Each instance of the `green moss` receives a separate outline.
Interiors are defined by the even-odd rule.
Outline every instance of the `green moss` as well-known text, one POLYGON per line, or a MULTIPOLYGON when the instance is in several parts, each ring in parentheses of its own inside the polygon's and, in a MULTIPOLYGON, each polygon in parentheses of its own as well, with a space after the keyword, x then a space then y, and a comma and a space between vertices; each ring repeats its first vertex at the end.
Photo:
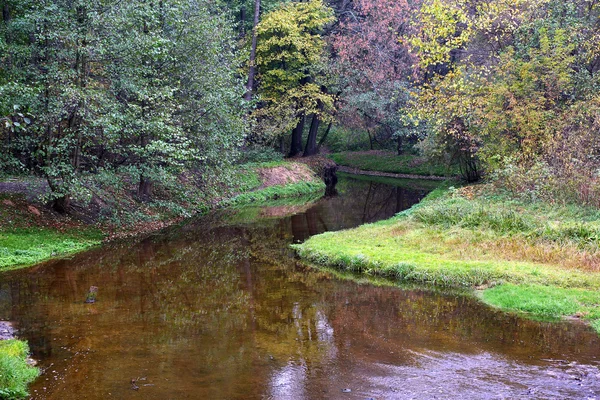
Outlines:
POLYGON ((458 170, 431 162, 421 157, 408 154, 402 155, 398 155, 392 152, 343 152, 331 154, 329 157, 338 164, 341 165, 368 171, 375 171, 404 174, 424 175, 433 176, 454 176, 458 175, 458 170))
POLYGON ((78 252, 100 244, 102 239, 102 235, 98 230, 92 229, 75 230, 64 232, 57 231, 47 228, 23 228, 0 231, 0 271, 26 266, 54 257, 78 252))
POLYGON ((0 398, 5 399, 19 399, 28 397, 27 387, 39 374, 39 370, 27 363, 27 359, 29 352, 29 348, 26 342, 12 339, 8 340, 0 341, 0 398))

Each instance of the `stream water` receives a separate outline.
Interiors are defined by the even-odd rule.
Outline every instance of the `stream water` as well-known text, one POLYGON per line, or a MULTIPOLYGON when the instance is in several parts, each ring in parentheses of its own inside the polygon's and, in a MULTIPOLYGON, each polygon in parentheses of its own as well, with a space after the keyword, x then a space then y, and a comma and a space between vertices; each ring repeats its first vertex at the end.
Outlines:
POLYGON ((321 232, 347 228, 389 217, 419 201, 429 190, 415 182, 396 186, 345 177, 338 183, 338 195, 302 204, 276 204, 268 208, 253 208, 215 213, 172 228, 141 241, 116 243, 66 259, 49 262, 29 269, 3 274, 0 278, 0 318, 14 321, 45 372, 30 388, 34 399, 375 399, 600 398, 600 339, 590 328, 576 322, 540 323, 490 309, 469 295, 426 289, 403 289, 389 285, 353 281, 329 272, 310 268, 297 259, 288 245, 321 232), (96 304, 83 303, 91 285, 99 287, 96 304))

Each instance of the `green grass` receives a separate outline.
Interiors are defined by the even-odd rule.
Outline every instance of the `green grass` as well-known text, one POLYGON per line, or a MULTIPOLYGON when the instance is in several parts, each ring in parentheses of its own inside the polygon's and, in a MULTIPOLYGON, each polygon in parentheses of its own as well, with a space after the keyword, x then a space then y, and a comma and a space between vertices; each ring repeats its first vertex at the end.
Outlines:
POLYGON ((329 155, 332 160, 341 165, 368 171, 374 171, 404 174, 408 174, 432 176, 457 176, 459 171, 455 168, 450 168, 446 166, 433 163, 421 157, 408 154, 402 155, 398 155, 392 152, 342 152, 329 155))
POLYGON ((293 183, 285 185, 278 185, 241 194, 227 201, 225 205, 232 206, 238 206, 256 203, 262 203, 277 199, 302 196, 318 192, 324 192, 325 188, 325 184, 322 181, 314 181, 293 183))
POLYGON ((449 287, 487 288, 483 293, 484 302, 506 310, 523 312, 533 317, 557 317, 576 314, 585 315, 596 329, 600 329, 600 295, 595 294, 600 288, 600 216, 596 210, 573 206, 563 207, 540 203, 530 204, 511 199, 502 194, 470 187, 457 190, 452 188, 435 190, 421 203, 391 219, 345 231, 318 235, 295 247, 302 258, 318 265, 390 278, 400 281, 449 287))
POLYGON ((78 252, 100 244, 102 239, 102 235, 99 231, 94 229, 74 230, 63 232, 58 231, 48 228, 23 228, 0 231, 0 271, 6 270, 29 265, 54 257, 78 252))
POLYGON ((346 177, 352 179, 384 184, 392 186, 396 186, 418 190, 422 190, 431 191, 441 186, 440 181, 431 180, 409 179, 403 179, 388 177, 384 177, 368 175, 369 176, 363 175, 352 174, 341 172, 337 172, 337 177, 346 177))
POLYGON ((482 294, 482 299, 486 303, 504 310, 524 313, 550 320, 554 320, 560 317, 576 315, 590 321, 593 328, 600 333, 600 292, 581 289, 567 289, 556 287, 533 285, 519 285, 505 284, 486 290, 482 294))
POLYGON ((29 352, 29 348, 26 342, 12 339, 8 340, 0 341, 0 398, 5 399, 20 399, 28 397, 27 388, 28 384, 37 378, 39 374, 39 370, 27 363, 27 359, 29 352))

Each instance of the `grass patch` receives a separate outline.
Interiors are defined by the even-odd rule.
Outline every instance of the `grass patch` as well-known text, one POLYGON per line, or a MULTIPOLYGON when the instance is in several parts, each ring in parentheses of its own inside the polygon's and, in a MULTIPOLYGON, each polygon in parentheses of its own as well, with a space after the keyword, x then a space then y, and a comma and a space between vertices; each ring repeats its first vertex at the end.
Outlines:
POLYGON ((402 155, 398 155, 393 152, 375 151, 369 152, 348 152, 334 153, 328 156, 338 164, 341 165, 368 171, 375 171, 404 174, 424 175, 431 176, 457 176, 460 172, 455 168, 437 164, 429 161, 422 157, 408 154, 402 155))
POLYGON ((364 181, 383 184, 400 187, 409 188, 415 190, 423 190, 430 191, 440 187, 441 181, 412 179, 403 179, 387 177, 383 177, 370 175, 360 175, 341 172, 337 172, 337 177, 343 177, 350 178, 354 180, 364 181))
POLYGON ((388 220, 359 227, 351 230, 314 236, 301 245, 294 245, 301 257, 313 263, 343 270, 383 276, 397 280, 448 287, 479 287, 490 288, 483 293, 483 301, 506 310, 523 312, 537 318, 554 318, 576 314, 584 315, 596 329, 600 331, 600 295, 596 293, 600 288, 600 216, 596 210, 573 206, 563 207, 541 203, 529 204, 512 199, 485 186, 458 188, 435 189, 424 201, 388 220))
POLYGON ((39 374, 39 370, 27 363, 27 358, 29 354, 29 348, 26 342, 18 340, 13 339, 9 340, 0 341, 0 398, 5 399, 20 399, 28 397, 27 385, 37 378, 39 374))
POLYGON ((225 205, 232 206, 239 206, 249 204, 266 202, 283 198, 295 197, 302 196, 317 192, 323 192, 325 189, 325 183, 318 181, 311 181, 307 182, 301 182, 284 185, 277 185, 254 191, 243 193, 227 201, 225 205))
POLYGON ((81 229, 63 232, 47 228, 23 228, 0 231, 0 271, 11 269, 32 264, 54 257, 79 252, 100 244, 103 236, 98 230, 92 229, 81 229))
POLYGON ((580 289, 567 289, 556 287, 533 285, 517 285, 507 284, 485 290, 482 294, 482 299, 486 303, 504 310, 526 313, 536 317, 540 317, 553 320, 566 316, 578 316, 590 320, 593 327, 600 333, 600 292, 580 289))

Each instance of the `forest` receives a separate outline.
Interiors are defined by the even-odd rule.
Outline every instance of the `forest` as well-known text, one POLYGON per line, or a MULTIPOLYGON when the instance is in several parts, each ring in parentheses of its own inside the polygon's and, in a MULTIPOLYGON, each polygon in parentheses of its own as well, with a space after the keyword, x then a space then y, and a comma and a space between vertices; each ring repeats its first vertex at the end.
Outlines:
POLYGON ((208 190, 220 185, 244 153, 278 152, 287 156, 313 155, 330 142, 361 143, 386 149, 415 152, 438 164, 456 165, 464 179, 474 182, 484 176, 502 183, 508 190, 535 198, 598 205, 598 155, 600 42, 599 36, 599 7, 596 1, 511 0, 499 1, 468 0, 392 1, 385 0, 284 2, 268 0, 250 2, 216 1, 49 1, 3 0, 0 30, 0 64, 1 168, 4 174, 29 174, 44 177, 51 191, 46 196, 56 210, 67 212, 71 198, 88 198, 91 182, 123 181, 136 186, 139 200, 151 199, 153 186, 172 184, 185 171, 193 173, 198 185, 208 190))

